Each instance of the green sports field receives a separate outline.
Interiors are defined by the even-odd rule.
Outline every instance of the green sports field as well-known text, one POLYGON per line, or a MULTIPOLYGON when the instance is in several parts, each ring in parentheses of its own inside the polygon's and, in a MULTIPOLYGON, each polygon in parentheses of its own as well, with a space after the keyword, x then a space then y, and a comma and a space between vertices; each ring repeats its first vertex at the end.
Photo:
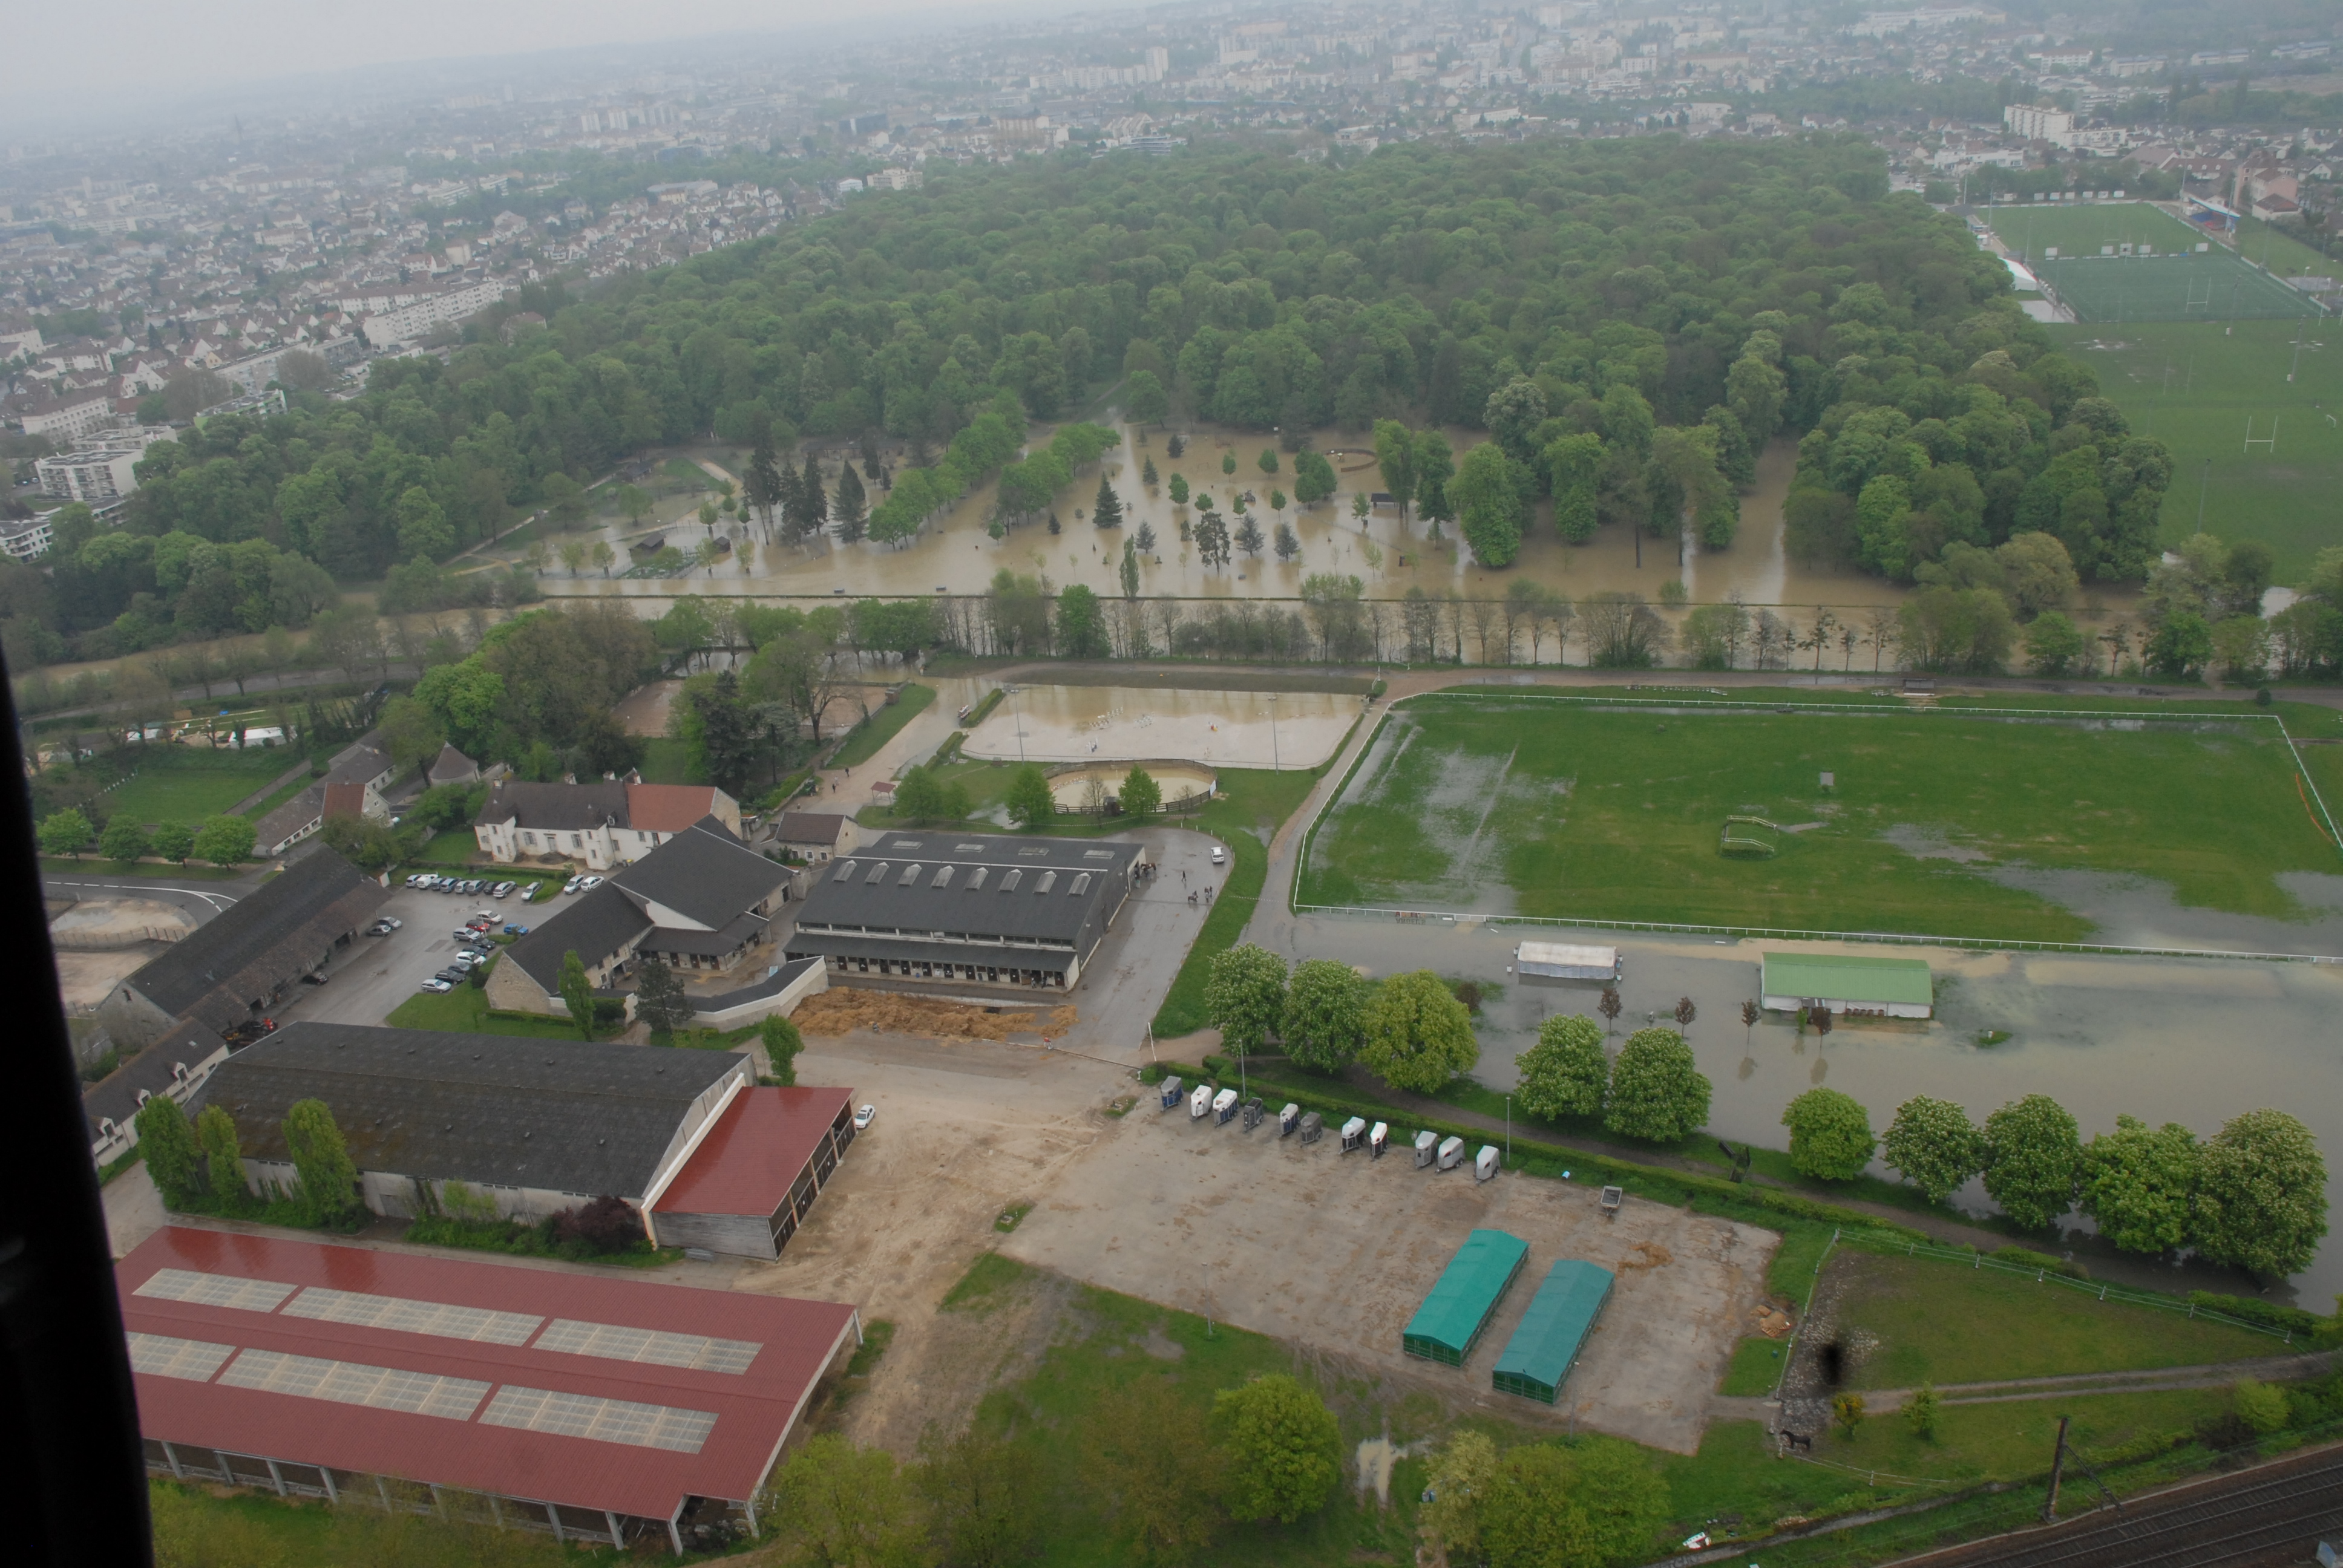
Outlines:
POLYGON ((2300 583, 2318 549, 2342 543, 2334 500, 2343 487, 2343 429, 2329 414, 2343 413, 2343 327, 2323 322, 2241 320, 2232 329, 2212 323, 2127 324, 2117 331, 2102 327, 2058 327, 2048 329, 2064 348, 2095 371, 2103 393, 2123 408, 2134 430, 2161 439, 2173 453, 2176 473, 2163 506, 2159 539, 2167 548, 2197 531, 2201 500, 2204 529, 2225 538, 2258 538, 2274 551, 2279 582, 2300 583), (2256 446, 2245 447, 2249 423, 2256 446))
POLYGON ((2044 279, 2081 322, 2094 324, 2283 319, 2321 315, 2318 307, 2227 246, 2165 211, 2144 202, 2001 209, 1992 218, 1996 234, 2044 279))
POLYGON ((1319 822, 1297 891, 1298 902, 1440 911, 2045 940, 2091 940, 2089 922, 2046 899, 1993 879, 1997 868, 2132 873, 2167 884, 2182 905, 2291 920, 2308 915, 2274 879, 2285 871, 2337 872, 2343 859, 2309 815, 2277 726, 2228 720, 2108 729, 2069 721, 2003 721, 1948 711, 1876 714, 1603 709, 1516 699, 1429 699, 1394 711, 1361 767, 1319 822), (1774 859, 1732 859, 1719 852, 1726 819, 1738 814, 1775 824, 1750 836, 1779 844, 1774 859))

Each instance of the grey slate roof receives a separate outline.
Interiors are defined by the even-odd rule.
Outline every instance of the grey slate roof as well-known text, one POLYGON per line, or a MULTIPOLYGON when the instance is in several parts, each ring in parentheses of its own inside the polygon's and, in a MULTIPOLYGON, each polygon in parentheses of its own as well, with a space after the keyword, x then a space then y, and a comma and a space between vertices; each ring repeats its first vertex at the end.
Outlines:
POLYGON ((199 1105, 220 1104, 235 1118, 246 1158, 288 1160, 280 1122, 293 1102, 315 1097, 330 1106, 359 1171, 639 1199, 694 1100, 749 1060, 745 1055, 301 1021, 287 1025, 223 1063, 197 1097, 199 1105))
POLYGON ((636 898, 654 901, 712 929, 721 929, 744 912, 773 901, 779 890, 792 879, 789 869, 749 849, 719 821, 710 816, 663 843, 641 859, 613 873, 610 881, 636 898))
POLYGON ((790 960, 843 956, 848 958, 946 964, 1014 970, 1033 970, 1047 973, 1064 973, 1081 955, 1071 949, 967 943, 946 944, 869 935, 807 932, 801 930, 791 933, 786 945, 790 960))
POLYGON ((558 994, 563 957, 568 950, 578 950, 583 962, 590 967, 627 949, 653 926, 649 917, 616 886, 607 880, 510 944, 504 960, 518 965, 548 995, 558 994))
POLYGON ((264 854, 311 824, 320 821, 324 813, 325 784, 319 781, 311 783, 298 794, 264 816, 256 825, 256 844, 264 854))
POLYGON ((479 769, 476 763, 449 742, 443 744, 443 749, 427 769, 427 780, 433 784, 473 780, 479 776, 479 769))
POLYGON ((337 936, 361 929, 388 898, 384 889, 330 849, 303 858, 156 957, 124 982, 173 1018, 190 1013, 217 1030, 246 1019, 249 1002, 322 962, 337 936))
POLYGON ((625 828, 630 825, 627 788, 623 782, 599 782, 582 784, 541 783, 508 779, 495 783, 475 820, 478 824, 512 823, 538 831, 567 831, 609 826, 625 828))
POLYGON ((845 814, 805 811, 787 811, 779 817, 774 829, 775 839, 785 844, 816 844, 835 847, 847 819, 845 814))
POLYGON ((146 1050, 83 1091, 85 1116, 93 1140, 97 1137, 100 1120, 111 1120, 118 1125, 127 1125, 140 1110, 139 1093, 160 1094, 175 1081, 174 1063, 183 1064, 191 1070, 225 1045, 219 1035, 201 1023, 183 1021, 166 1032, 146 1050))
POLYGON ((850 950, 812 945, 812 937, 840 934, 997 937, 1018 941, 1074 942, 1083 951, 1127 892, 1130 869, 1143 848, 1131 840, 1035 839, 945 831, 890 833, 820 869, 805 900, 789 948, 792 952, 850 950), (935 885, 946 867, 951 872, 945 887, 935 885))

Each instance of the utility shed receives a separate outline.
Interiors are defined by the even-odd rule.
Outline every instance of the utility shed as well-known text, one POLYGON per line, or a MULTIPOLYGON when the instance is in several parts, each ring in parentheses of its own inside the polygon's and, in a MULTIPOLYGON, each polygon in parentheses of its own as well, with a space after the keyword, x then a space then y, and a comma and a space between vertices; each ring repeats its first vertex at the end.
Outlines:
POLYGON ((1821 1006, 1838 1015, 1929 1019, 1934 1010, 1931 971, 1924 960, 1827 954, 1766 953, 1763 962, 1763 1005, 1768 1010, 1793 1012, 1821 1006))
POLYGON ((1493 1389, 1553 1403, 1611 1291, 1614 1277, 1611 1271, 1584 1261, 1566 1260, 1555 1262, 1493 1370, 1493 1389))
POLYGON ((1622 969, 1617 947, 1541 942, 1523 942, 1515 950, 1516 972, 1524 980, 1616 980, 1622 969))
POLYGON ((1468 1235, 1403 1333, 1403 1348, 1405 1354, 1462 1367, 1526 1257, 1526 1243, 1507 1232, 1478 1228, 1468 1235))

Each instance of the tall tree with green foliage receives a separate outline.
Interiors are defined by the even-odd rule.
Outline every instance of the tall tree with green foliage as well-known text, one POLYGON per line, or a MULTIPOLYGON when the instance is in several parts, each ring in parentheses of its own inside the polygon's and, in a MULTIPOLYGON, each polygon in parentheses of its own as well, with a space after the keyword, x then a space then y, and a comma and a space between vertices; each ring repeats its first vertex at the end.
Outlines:
POLYGON ((1285 960, 1249 942, 1226 950, 1212 958, 1204 994, 1206 1016, 1212 1026, 1220 1030, 1224 1049, 1240 1055, 1258 1054, 1263 1048, 1268 1033, 1278 1027, 1285 1012, 1287 973, 1285 960))
POLYGON ((125 863, 136 860, 148 852, 150 844, 147 833, 141 824, 126 816, 118 816, 106 826, 97 842, 98 850, 106 859, 125 863))
POLYGON ((96 832, 87 816, 77 808, 67 808, 45 817, 38 825, 37 837, 42 852, 46 855, 78 857, 95 842, 96 832))
POLYGON ((1782 1124, 1791 1130, 1790 1154, 1794 1168, 1802 1174, 1822 1180, 1845 1181, 1861 1173, 1878 1146, 1862 1103, 1838 1091, 1816 1087, 1795 1097, 1783 1112, 1782 1124))
POLYGON ((1419 432, 1415 441, 1415 498, 1420 516, 1433 524, 1435 537, 1441 523, 1456 517, 1456 504, 1448 488, 1457 471, 1453 450, 1444 432, 1435 428, 1419 432))
POLYGON ((1241 1522, 1272 1520, 1289 1526, 1325 1507, 1342 1474, 1342 1451, 1338 1422, 1319 1394, 1286 1373, 1259 1374, 1239 1387, 1221 1390, 1214 1397, 1211 1423, 1226 1462, 1228 1513, 1241 1522))
POLYGON ((1693 1052, 1678 1031, 1662 1027, 1650 1027, 1632 1032, 1614 1063, 1604 1112, 1604 1126, 1609 1131, 1659 1142, 1672 1142, 1699 1130, 1707 1121, 1713 1090, 1710 1081, 1698 1071, 1693 1052))
POLYGON ((759 1022, 759 1035, 773 1077, 781 1087, 795 1086, 794 1060, 805 1047, 801 1033, 789 1018, 778 1013, 769 1015, 759 1022))
POLYGON ((866 488, 860 476, 850 461, 843 467, 830 506, 830 518, 836 537, 841 544, 858 543, 865 537, 869 510, 866 488))
POLYGON ((1398 420, 1385 419, 1375 421, 1373 437, 1384 491, 1393 498, 1403 522, 1414 495, 1417 473, 1415 435, 1398 420))
POLYGON ((910 1471, 911 1483, 926 1504, 933 1534, 952 1568, 1001 1568, 1031 1560, 1041 1525, 1043 1490, 1031 1448, 974 1422, 949 1440, 932 1422, 919 1439, 920 1462, 910 1471))
POLYGON ((1020 767, 1012 777, 1004 799, 1005 809, 1012 822, 1029 830, 1040 829, 1053 822, 1056 813, 1055 800, 1047 779, 1037 765, 1028 764, 1020 767))
POLYGON ((167 1208, 183 1211, 204 1191, 205 1181, 198 1142, 183 1108, 170 1095, 152 1095, 134 1118, 140 1151, 150 1176, 167 1208))
POLYGON ((1082 1427, 1080 1468, 1086 1492, 1097 1500, 1119 1544, 1137 1562, 1170 1564, 1183 1563, 1212 1542, 1222 1522, 1217 1505, 1226 1462, 1212 1442, 1207 1417, 1164 1376, 1142 1373, 1100 1397, 1082 1427))
POLYGON ((769 1521, 790 1562, 810 1568, 924 1568, 934 1561, 919 1501, 892 1455, 882 1449, 859 1447, 839 1434, 823 1432, 809 1439, 783 1462, 759 1500, 759 1517, 769 1521))
POLYGON ((204 1185, 216 1200, 232 1203, 243 1198, 248 1191, 238 1131, 233 1117, 219 1104, 207 1105, 195 1121, 195 1133, 204 1157, 204 1185))
POLYGON ((593 1039, 594 1002, 589 983, 578 952, 573 949, 566 951, 561 961, 558 981, 558 991, 571 1018, 585 1040, 593 1039))
POLYGON ((195 835, 191 850, 194 856, 220 867, 231 867, 250 859, 256 844, 256 832, 255 825, 248 818, 220 814, 207 819, 195 835))
POLYGON ((2200 1162, 2197 1142, 2191 1130, 2173 1122, 2154 1130, 2136 1118, 2119 1114, 2116 1132, 2096 1135, 2082 1151, 2078 1204, 2104 1235, 2120 1250, 2158 1254, 2182 1246, 2187 1241, 2200 1162))
POLYGON ((1125 601, 1135 601, 1140 595, 1141 580, 1138 542, 1135 538, 1125 539, 1118 568, 1120 583, 1125 601))
POLYGON ((1159 813, 1162 806, 1161 785, 1142 768, 1134 764, 1125 777, 1117 796, 1122 814, 1142 823, 1159 813))
POLYGON ((1092 519, 1097 528, 1102 529, 1119 528, 1124 521, 1124 509, 1120 498, 1106 476, 1102 472, 1093 502, 1092 519))
POLYGON ((357 1173, 343 1134, 326 1101, 312 1098, 294 1102, 282 1121, 283 1131, 297 1174, 301 1204, 313 1222, 340 1223, 363 1210, 357 1189, 357 1173))
POLYGON ((679 977, 666 961, 657 957, 648 957, 638 967, 635 1016, 655 1033, 673 1033, 688 1026, 695 1010, 679 977))
POLYGON ((2027 1229, 2046 1229, 2073 1206, 2081 1151, 2077 1122, 2071 1114, 2048 1096, 2030 1095, 1999 1108, 1986 1118, 1983 1131, 1983 1178, 1986 1191, 2015 1222, 2027 1229))
POLYGON ((176 864, 184 864, 194 852, 195 830, 186 823, 175 821, 164 821, 156 824, 151 836, 152 851, 158 857, 176 864))
POLYGON ((1520 550, 1524 516, 1522 477, 1513 460, 1493 442, 1483 442, 1469 449, 1444 494, 1458 510, 1461 529, 1477 564, 1494 569, 1510 566, 1520 550))
POLYGON ((1884 1161, 1938 1204, 1982 1170, 1985 1157, 1981 1135, 1959 1104, 1926 1096, 1916 1096, 1900 1105, 1882 1143, 1884 1161))
POLYGON ((2327 1231, 2326 1168, 2315 1138, 2300 1121, 2276 1110, 2263 1109, 2234 1116, 2200 1150, 2191 1241, 2205 1258, 2278 1277, 2307 1268, 2327 1231))
POLYGON ((1107 628, 1104 609, 1095 592, 1084 584, 1071 584, 1061 590, 1058 598, 1054 635, 1058 653, 1069 658, 1105 658, 1111 648, 1107 628))
POLYGON ((1572 1442, 1521 1444, 1502 1455, 1487 1493, 1478 1503, 1478 1533, 1491 1568, 1602 1568, 1642 1554, 1669 1514, 1670 1489, 1643 1450, 1621 1439, 1588 1435, 1572 1442))
POLYGON ((1526 1114, 1545 1119, 1600 1114, 1605 1096, 1609 1073, 1603 1028, 1584 1015, 1552 1015, 1541 1022, 1536 1044, 1515 1058, 1519 1079, 1516 1096, 1526 1114))
POLYGON ((1360 1061, 1392 1087, 1417 1093, 1434 1093, 1473 1068, 1479 1056, 1469 1011, 1437 974, 1426 970, 1393 975, 1377 987, 1366 1010, 1360 1061))
POLYGON ((1352 968, 1334 960, 1312 959, 1296 965, 1288 985, 1281 1035, 1289 1059, 1319 1072, 1335 1073, 1357 1058, 1364 1043, 1367 984, 1352 968))

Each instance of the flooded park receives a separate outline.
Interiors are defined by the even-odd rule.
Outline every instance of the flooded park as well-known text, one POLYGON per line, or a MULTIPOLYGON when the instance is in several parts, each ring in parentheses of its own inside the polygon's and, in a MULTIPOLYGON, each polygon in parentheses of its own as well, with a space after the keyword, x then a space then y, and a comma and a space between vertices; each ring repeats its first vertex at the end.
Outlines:
MULTIPOLYGON (((1322 692, 1255 692, 1020 684, 970 734, 963 749, 968 757, 1012 761, 1155 763, 1167 759, 1221 768, 1314 769, 1334 754, 1363 710, 1360 697, 1322 692)), ((1164 778, 1166 799, 1181 793, 1164 778)), ((1209 769, 1199 773, 1209 789, 1209 769)))
MULTIPOLYGON (((1292 461, 1272 437, 1199 431, 1178 459, 1168 456, 1170 431, 1116 424, 1122 443, 1077 475, 1043 516, 990 538, 996 487, 988 481, 930 519, 916 538, 900 546, 818 538, 795 546, 771 542, 760 524, 720 514, 712 528, 700 520, 701 504, 719 499, 725 483, 738 495, 746 454, 712 447, 665 463, 649 513, 638 524, 605 505, 586 524, 591 534, 549 535, 540 582, 548 596, 639 598, 647 616, 680 593, 767 599, 984 594, 1000 570, 1044 578, 1051 589, 1083 584, 1106 598, 1121 598, 1122 545, 1147 527, 1156 548, 1139 560, 1139 594, 1192 599, 1296 600, 1311 575, 1357 576, 1368 599, 1400 599, 1412 589, 1470 600, 1500 598, 1521 578, 1575 600, 1607 590, 1635 594, 1655 604, 1677 597, 1694 604, 1736 597, 1752 607, 1833 608, 1839 616, 1900 602, 1904 589, 1862 574, 1822 570, 1791 560, 1784 546, 1783 506, 1795 465, 1795 446, 1777 440, 1762 454, 1733 548, 1712 552, 1614 525, 1584 547, 1568 545, 1543 520, 1529 529, 1516 563, 1501 572, 1479 568, 1459 546, 1453 524, 1439 530, 1386 503, 1358 518, 1353 498, 1380 493, 1383 482, 1362 437, 1327 430, 1312 439, 1336 470, 1338 492, 1312 507, 1272 504, 1292 482, 1292 461), (1212 568, 1182 536, 1208 497, 1235 529, 1237 498, 1271 541, 1281 521, 1292 527, 1299 552, 1281 561, 1271 546, 1212 568), (705 539, 723 540, 713 564, 687 566, 670 576, 642 568, 622 575, 559 564, 562 543, 604 541, 621 563, 652 538, 689 553, 705 539), (1100 530, 1088 518, 1101 473, 1117 491, 1129 516, 1121 529, 1100 530), (1193 491, 1188 505, 1172 502, 1170 478, 1178 473, 1193 491), (1264 450, 1277 457, 1277 473, 1262 470, 1264 450), (1154 487, 1141 482, 1146 462, 1159 474, 1154 487)), ((521 561, 533 541, 516 534, 489 558, 521 561)), ((834 490, 840 462, 852 455, 842 447, 821 457, 825 485, 834 490)), ((1478 437, 1461 429, 1449 433, 1461 452, 1478 437)), ((1037 430, 1028 449, 1045 447, 1049 433, 1037 430)), ((882 457, 892 467, 907 459, 890 449, 882 457)))

